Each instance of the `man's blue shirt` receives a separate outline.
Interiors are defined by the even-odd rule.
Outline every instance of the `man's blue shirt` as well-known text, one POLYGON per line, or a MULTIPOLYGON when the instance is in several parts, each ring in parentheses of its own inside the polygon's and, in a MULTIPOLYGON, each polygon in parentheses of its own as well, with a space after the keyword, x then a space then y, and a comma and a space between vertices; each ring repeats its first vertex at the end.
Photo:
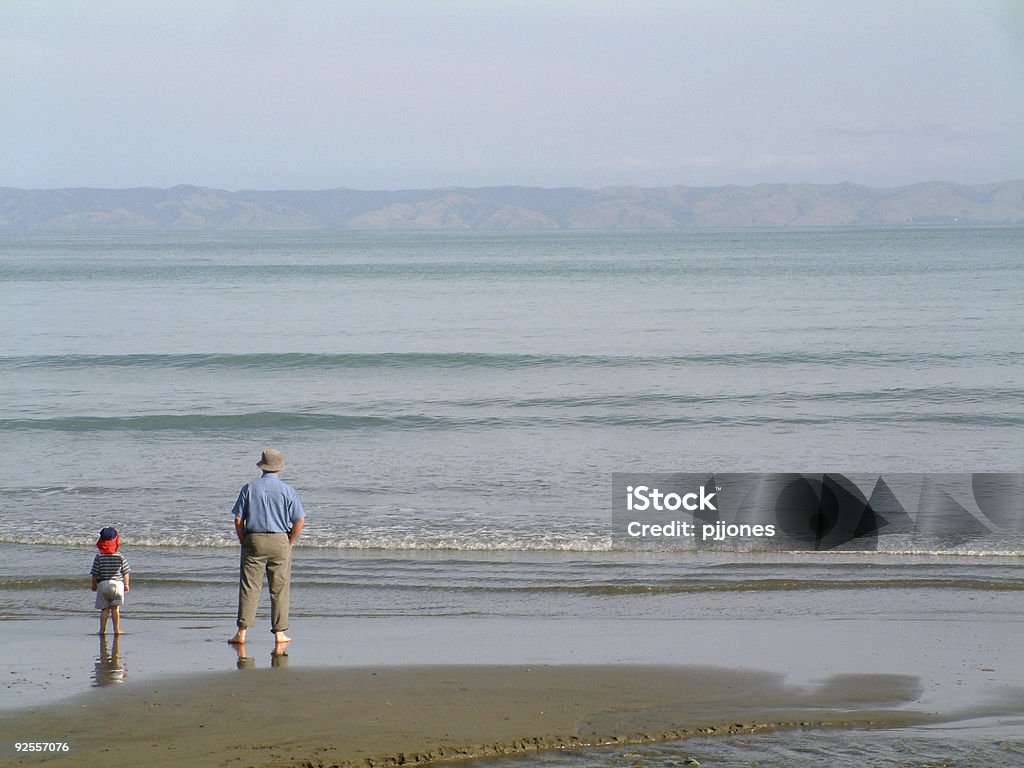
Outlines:
POLYGON ((232 510, 235 517, 243 519, 246 532, 275 533, 288 533, 297 521, 304 518, 305 514, 300 498, 294 488, 280 480, 276 473, 265 473, 262 477, 252 481, 242 488, 232 510))

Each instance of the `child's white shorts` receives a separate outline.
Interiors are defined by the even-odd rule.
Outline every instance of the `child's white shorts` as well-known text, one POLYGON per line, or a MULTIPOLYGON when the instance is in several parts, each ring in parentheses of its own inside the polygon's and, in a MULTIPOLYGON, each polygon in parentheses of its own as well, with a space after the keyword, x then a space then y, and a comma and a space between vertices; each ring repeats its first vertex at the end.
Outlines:
POLYGON ((117 580, 103 580, 98 583, 96 595, 95 608, 100 609, 123 605, 124 599, 124 582, 117 580))

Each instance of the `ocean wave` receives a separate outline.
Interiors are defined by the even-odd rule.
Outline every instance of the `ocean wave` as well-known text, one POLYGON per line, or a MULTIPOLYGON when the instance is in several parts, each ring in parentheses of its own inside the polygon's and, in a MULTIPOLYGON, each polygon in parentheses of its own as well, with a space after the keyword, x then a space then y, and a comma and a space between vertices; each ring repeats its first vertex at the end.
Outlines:
MULTIPOLYGON (((79 593, 88 591, 89 578, 87 573, 85 577, 57 577, 0 579, 0 588, 5 591, 66 590, 79 593)), ((148 590, 159 587, 194 587, 198 582, 206 586, 217 584, 237 584, 237 574, 229 574, 219 578, 214 578, 207 572, 200 577, 189 578, 177 577, 161 577, 146 573, 141 579, 137 578, 130 584, 137 585, 142 582, 148 590)))
POLYGON ((127 431, 249 432, 264 429, 301 431, 312 430, 365 430, 432 431, 552 427, 628 427, 659 429, 681 427, 786 425, 797 426, 844 423, 889 425, 910 423, 986 427, 1024 427, 1024 414, 877 411, 840 414, 829 412, 774 416, 761 413, 712 414, 694 410, 686 413, 558 413, 543 415, 530 413, 519 416, 463 416, 415 413, 399 414, 346 414, 266 411, 231 414, 182 413, 178 414, 146 414, 118 416, 75 415, 49 418, 0 418, 0 431, 35 431, 82 432, 127 431))
MULTIPOLYGON (((472 419, 456 420, 420 415, 354 415, 265 411, 252 413, 224 414, 183 413, 179 414, 144 414, 128 416, 94 416, 90 415, 43 418, 0 419, 0 430, 43 430, 67 432, 112 431, 130 430, 136 431, 184 430, 192 432, 230 430, 273 429, 326 429, 330 430, 375 428, 410 429, 436 428, 452 421, 465 422, 462 426, 473 426, 475 422, 486 422, 490 419, 472 419)), ((458 422, 449 426, 458 427, 458 422)))
MULTIPOLYGON (((297 549, 412 552, 423 551, 480 553, 493 552, 553 552, 607 554, 628 556, 667 553, 662 550, 633 550, 616 547, 610 537, 600 534, 572 536, 511 536, 488 538, 474 538, 470 536, 434 536, 386 535, 371 536, 304 538, 296 545, 297 549)), ((878 549, 852 550, 715 550, 712 554, 742 557, 749 555, 759 558, 774 556, 840 559, 856 557, 879 558, 908 556, 913 557, 1024 558, 1024 552, 1016 541, 1008 541, 1004 549, 995 544, 981 548, 960 543, 945 547, 916 548, 903 546, 886 549, 881 538, 878 549)), ((133 536, 122 541, 126 547, 185 549, 238 549, 236 537, 225 535, 190 535, 133 536)), ((95 548, 95 536, 56 536, 39 533, 8 533, 0 534, 0 545, 7 544, 87 548, 95 548)), ((690 557, 711 553, 694 550, 679 550, 671 553, 681 557, 690 557)))
MULTIPOLYGON (((824 576, 817 579, 756 579, 707 582, 692 580, 677 584, 649 584, 551 585, 513 588, 512 591, 585 593, 599 595, 688 594, 715 592, 773 592, 777 591, 895 589, 905 588, 962 589, 989 591, 1024 591, 1024 581, 991 580, 972 578, 889 578, 837 580, 824 576)), ((495 588, 509 592, 509 588, 495 588)))
POLYGON ((681 355, 591 355, 451 352, 338 353, 188 353, 184 354, 44 355, 0 356, 0 369, 35 368, 58 369, 136 368, 175 369, 251 369, 274 370, 317 369, 337 370, 369 368, 395 369, 472 368, 499 369, 560 368, 676 367, 694 364, 732 366, 865 366, 912 365, 916 367, 978 361, 1016 363, 1013 354, 982 354, 954 351, 938 352, 868 350, 792 350, 788 351, 758 351, 723 353, 697 352, 681 355))
MULTIPOLYGON (((532 577, 527 574, 509 577, 503 583, 485 584, 452 573, 442 583, 406 581, 400 575, 387 579, 354 580, 346 576, 298 573, 295 582, 318 588, 373 591, 385 588, 391 592, 435 592, 439 590, 466 593, 493 593, 527 595, 558 594, 603 597, 677 595, 720 593, 880 590, 885 589, 930 589, 1002 592, 1024 592, 1024 580, 923 576, 919 577, 855 578, 837 580, 826 575, 815 578, 740 578, 713 580, 692 578, 673 583, 577 583, 571 584, 527 583, 532 577)), ((146 575, 141 579, 147 590, 195 586, 232 585, 238 580, 234 572, 215 575, 204 573, 195 577, 146 575)), ((58 577, 0 579, 0 589, 13 592, 49 591, 54 590, 82 591, 84 578, 58 577)))
MULTIPOLYGON (((612 552, 611 539, 605 536, 562 538, 553 537, 476 539, 456 536, 419 537, 398 536, 324 538, 317 540, 306 537, 297 544, 296 548, 323 550, 491 552, 612 552)), ((238 541, 233 537, 221 535, 140 536, 122 539, 124 547, 179 548, 187 549, 204 548, 237 549, 238 541)), ((7 534, 0 534, 0 544, 17 544, 47 546, 95 547, 95 537, 69 536, 65 537, 33 534, 7 534)))

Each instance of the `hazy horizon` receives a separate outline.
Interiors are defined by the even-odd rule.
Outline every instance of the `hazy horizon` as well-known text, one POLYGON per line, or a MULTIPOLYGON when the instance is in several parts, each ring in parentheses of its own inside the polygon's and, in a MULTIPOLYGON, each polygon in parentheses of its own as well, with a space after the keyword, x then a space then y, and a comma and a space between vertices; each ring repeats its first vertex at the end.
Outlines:
POLYGON ((100 191, 123 192, 135 189, 164 191, 180 187, 212 190, 231 194, 256 193, 291 193, 344 191, 358 193, 393 193, 442 191, 460 189, 469 191, 492 189, 517 188, 550 191, 566 190, 599 191, 603 189, 627 189, 652 190, 685 187, 696 189, 714 189, 733 187, 741 189, 762 186, 839 186, 846 184, 876 190, 896 189, 935 184, 953 184, 964 187, 995 186, 1024 181, 1023 175, 1021 178, 1010 178, 966 184, 950 179, 929 179, 885 186, 860 184, 844 180, 833 182, 804 182, 772 181, 746 185, 736 184, 670 184, 645 186, 633 184, 616 184, 593 187, 576 184, 565 184, 554 186, 515 184, 441 185, 435 187, 365 188, 344 186, 300 188, 296 187, 230 188, 186 182, 165 186, 142 184, 125 187, 102 187, 87 185, 80 185, 61 187, 16 187, 0 184, 0 188, 13 189, 28 192, 39 191, 43 192, 78 189, 100 191))
POLYGON ((797 0, 780 9, 751 2, 516 2, 379 2, 204 5, 191 0, 171 5, 113 0, 100 6, 13 0, 0 6, 0 65, 4 112, 0 136, 0 186, 24 189, 171 187, 184 184, 227 190, 402 190, 465 187, 751 186, 766 183, 854 184, 887 189, 936 180, 969 185, 1024 179, 1024 4, 1008 0, 868 2, 843 7, 797 0))

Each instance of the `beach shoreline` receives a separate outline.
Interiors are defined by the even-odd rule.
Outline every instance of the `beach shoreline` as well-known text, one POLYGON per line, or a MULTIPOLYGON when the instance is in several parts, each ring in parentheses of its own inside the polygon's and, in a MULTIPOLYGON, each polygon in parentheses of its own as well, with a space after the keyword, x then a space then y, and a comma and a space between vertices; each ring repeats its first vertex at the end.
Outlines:
POLYGON ((230 623, 135 619, 119 642, 120 655, 109 653, 114 640, 89 637, 93 618, 9 621, 11 654, 4 667, 6 706, 0 726, 0 765, 101 766, 115 758, 125 764, 151 766, 398 766, 611 745, 675 742, 684 739, 826 729, 911 729, 920 726, 957 729, 978 718, 994 718, 995 734, 1011 740, 1024 716, 1024 658, 1013 650, 1021 617, 1002 611, 957 621, 896 616, 890 611, 885 617, 835 620, 807 617, 680 621, 424 617, 301 620, 287 655, 275 655, 269 633, 257 633, 243 650, 227 645, 230 623), (68 743, 69 753, 17 755, 14 742, 68 743))
POLYGON ((814 687, 791 685, 778 673, 702 667, 619 665, 453 665, 306 669, 252 669, 243 674, 219 672, 107 689, 98 695, 79 696, 59 704, 19 711, 0 724, 0 738, 8 746, 15 741, 59 741, 71 745, 67 754, 5 755, 4 765, 102 765, 114 755, 120 763, 153 766, 189 765, 316 766, 369 767, 421 764, 605 744, 643 743, 791 728, 884 727, 940 722, 944 716, 915 707, 923 689, 917 677, 891 674, 837 675, 814 687))

